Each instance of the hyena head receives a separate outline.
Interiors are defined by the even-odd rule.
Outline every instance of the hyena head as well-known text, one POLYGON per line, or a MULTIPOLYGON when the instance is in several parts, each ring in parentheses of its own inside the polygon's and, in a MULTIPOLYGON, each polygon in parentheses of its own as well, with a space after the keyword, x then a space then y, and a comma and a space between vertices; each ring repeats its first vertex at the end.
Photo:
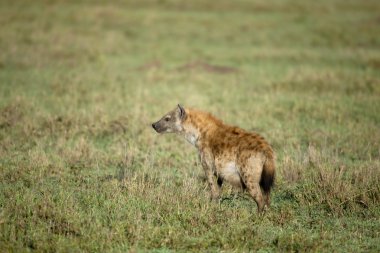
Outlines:
POLYGON ((169 112, 164 115, 161 119, 151 125, 158 133, 166 133, 175 132, 173 133, 179 132, 183 130, 182 123, 186 116, 186 112, 182 106, 178 104, 176 108, 169 112))

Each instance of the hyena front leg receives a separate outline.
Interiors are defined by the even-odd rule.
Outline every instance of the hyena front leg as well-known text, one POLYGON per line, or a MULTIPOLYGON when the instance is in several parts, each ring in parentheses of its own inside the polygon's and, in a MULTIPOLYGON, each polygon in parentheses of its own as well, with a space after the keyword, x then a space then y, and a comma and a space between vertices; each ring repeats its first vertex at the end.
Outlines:
POLYGON ((211 152, 205 150, 200 152, 200 160, 205 173, 205 175, 211 191, 211 200, 215 200, 219 199, 220 193, 220 188, 219 184, 216 183, 215 180, 214 174, 215 170, 214 158, 211 152))

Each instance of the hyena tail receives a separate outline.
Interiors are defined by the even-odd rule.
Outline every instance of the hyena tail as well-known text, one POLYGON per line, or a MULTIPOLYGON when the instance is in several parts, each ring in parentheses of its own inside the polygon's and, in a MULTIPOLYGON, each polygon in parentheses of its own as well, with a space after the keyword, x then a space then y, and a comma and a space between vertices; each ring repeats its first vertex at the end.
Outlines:
POLYGON ((261 186, 264 192, 269 194, 271 189, 274 184, 275 174, 275 167, 274 158, 272 157, 268 157, 270 158, 267 158, 264 164, 260 182, 260 186, 261 186))

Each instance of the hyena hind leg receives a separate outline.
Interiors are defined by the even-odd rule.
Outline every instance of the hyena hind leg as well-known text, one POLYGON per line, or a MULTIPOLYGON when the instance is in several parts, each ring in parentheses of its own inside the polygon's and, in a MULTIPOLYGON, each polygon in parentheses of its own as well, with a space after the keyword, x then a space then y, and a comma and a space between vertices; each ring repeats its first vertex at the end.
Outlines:
POLYGON ((242 172, 242 178, 246 187, 247 190, 256 203, 258 208, 258 212, 261 213, 263 212, 265 204, 268 199, 269 198, 265 195, 264 197, 260 184, 261 174, 263 169, 263 165, 262 158, 259 156, 254 156, 247 160, 249 161, 247 162, 245 169, 243 174, 242 172))
POLYGON ((263 211, 264 207, 264 199, 261 188, 259 183, 259 179, 255 176, 255 173, 246 173, 242 178, 246 187, 246 189, 256 203, 258 208, 258 212, 260 213, 263 211))
POLYGON ((267 191, 267 192, 263 190, 263 194, 265 206, 268 208, 270 207, 270 191, 267 191))
POLYGON ((246 183, 247 189, 249 193, 256 203, 258 208, 258 212, 261 213, 263 212, 264 208, 264 200, 262 192, 260 187, 258 183, 254 183, 254 182, 249 181, 246 183))

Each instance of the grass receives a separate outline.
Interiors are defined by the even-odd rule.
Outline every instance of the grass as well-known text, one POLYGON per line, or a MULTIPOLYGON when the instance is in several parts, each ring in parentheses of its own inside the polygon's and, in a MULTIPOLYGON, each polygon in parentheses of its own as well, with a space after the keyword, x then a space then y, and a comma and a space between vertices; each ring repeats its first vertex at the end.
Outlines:
POLYGON ((316 3, 294 0, 265 2, 259 1, 116 1, 112 2, 83 1, 1 1, 0 6, 0 203, 0 248, 6 252, 72 252, 81 251, 98 252, 145 251, 164 252, 183 251, 336 252, 380 252, 380 71, 380 4, 376 1, 320 1, 316 3), (245 194, 239 193, 230 187, 224 187, 220 203, 209 203, 208 192, 195 149, 176 136, 155 134, 149 125, 178 103, 209 111, 225 121, 262 134, 272 143, 277 154, 277 177, 272 199, 272 207, 263 217, 257 216, 255 203, 245 194))

